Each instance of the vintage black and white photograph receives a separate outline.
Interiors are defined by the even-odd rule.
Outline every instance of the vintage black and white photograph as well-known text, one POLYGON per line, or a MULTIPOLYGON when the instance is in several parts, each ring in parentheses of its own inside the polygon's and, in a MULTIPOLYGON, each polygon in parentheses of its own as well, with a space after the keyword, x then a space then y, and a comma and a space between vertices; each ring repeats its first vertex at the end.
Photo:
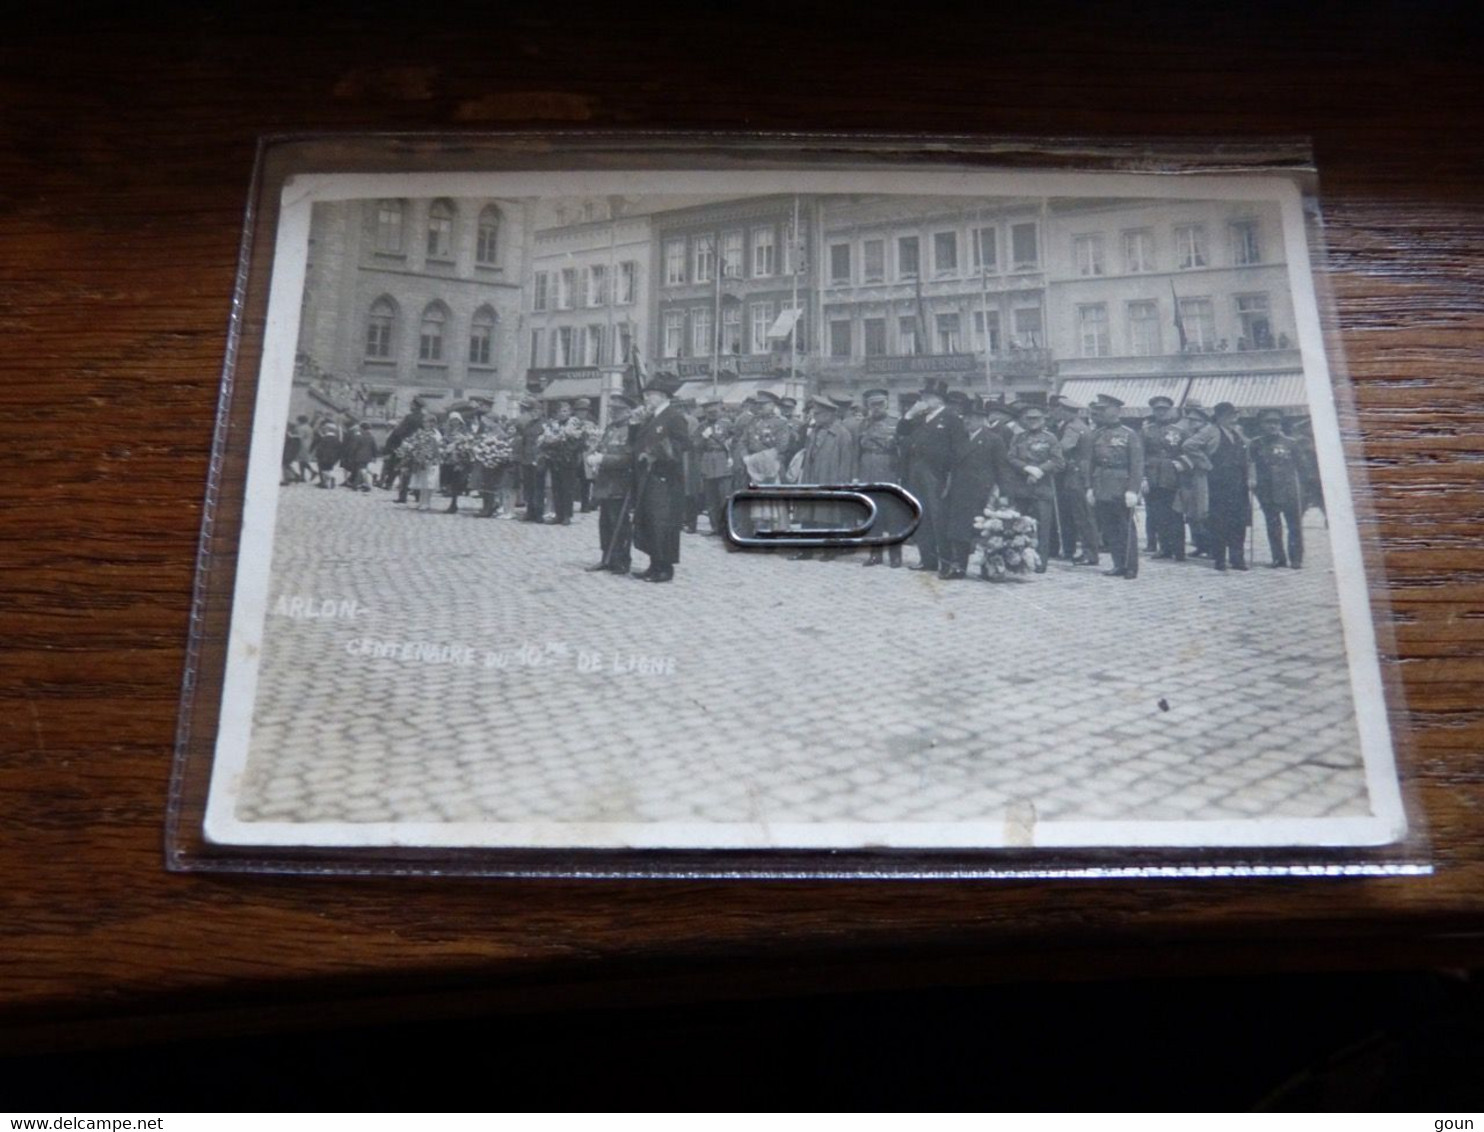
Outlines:
POLYGON ((1352 492, 1320 321, 1300 191, 1285 177, 908 170, 328 174, 291 179, 280 208, 206 836, 218 845, 671 848, 1333 846, 1389 844, 1405 832, 1352 492), (847 505, 767 502, 727 514, 730 496, 750 486, 899 484, 921 508, 910 539, 878 547, 807 546, 808 537, 851 522, 847 505), (793 546, 754 550, 734 537, 788 532, 793 546))

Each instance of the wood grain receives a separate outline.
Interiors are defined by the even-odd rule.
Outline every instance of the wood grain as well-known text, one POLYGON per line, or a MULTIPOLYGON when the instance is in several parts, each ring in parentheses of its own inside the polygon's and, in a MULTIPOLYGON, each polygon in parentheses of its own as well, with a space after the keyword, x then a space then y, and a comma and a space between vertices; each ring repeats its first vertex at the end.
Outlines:
POLYGON ((0 484, 0 1020, 12 1045, 98 1041, 405 1013, 431 1014, 1028 977, 1245 969, 1477 964, 1484 956, 1484 428, 1484 210, 1478 25, 1468 4, 1142 8, 1039 3, 1026 12, 853 10, 849 18, 700 5, 683 17, 644 19, 626 6, 490 16, 492 9, 439 5, 434 15, 266 5, 72 17, 36 17, 0 47, 0 419, 11 471, 0 484), (1026 135, 1312 135, 1320 164, 1336 313, 1359 413, 1403 683, 1416 733, 1410 769, 1439 868, 1428 878, 1283 883, 891 884, 508 883, 180 876, 164 872, 161 833, 202 493, 244 206, 258 136, 282 131, 576 126, 602 128, 923 130, 1026 135))

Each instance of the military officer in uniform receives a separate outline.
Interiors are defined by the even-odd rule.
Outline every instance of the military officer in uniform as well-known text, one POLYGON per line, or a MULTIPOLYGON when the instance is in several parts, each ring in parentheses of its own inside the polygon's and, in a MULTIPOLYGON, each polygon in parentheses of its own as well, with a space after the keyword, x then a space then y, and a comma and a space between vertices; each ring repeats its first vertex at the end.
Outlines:
POLYGON ((962 420, 945 405, 946 387, 943 382, 929 380, 918 399, 898 424, 898 449, 902 458, 905 486, 922 506, 921 520, 913 538, 921 559, 914 569, 940 572, 940 566, 946 566, 940 541, 943 537, 943 508, 950 475, 962 456, 967 442, 967 433, 962 420))
MULTIPOLYGON (((780 398, 771 392, 761 391, 758 395, 758 415, 748 427, 743 440, 744 463, 748 466, 748 481, 764 484, 780 482, 793 448, 794 436, 791 426, 779 413, 780 398), (752 468, 760 469, 755 475, 752 468)), ((752 533, 750 528, 757 526, 781 528, 787 521, 787 508, 785 504, 753 503, 738 517, 744 533, 752 533)))
MULTIPOLYGON (((858 481, 864 483, 897 483, 899 475, 897 444, 898 418, 889 412, 889 392, 884 389, 872 389, 864 392, 865 414, 858 431, 858 481)), ((895 543, 886 549, 891 568, 900 568, 902 561, 901 543, 895 543)), ((882 548, 873 547, 864 566, 880 566, 883 561, 882 548)))
POLYGON ((672 374, 660 374, 651 379, 644 393, 646 417, 636 430, 631 445, 637 480, 634 513, 634 546, 649 556, 649 568, 633 575, 650 583, 672 582, 680 554, 680 532, 685 519, 684 457, 690 446, 690 431, 682 412, 671 403, 674 395, 682 381, 672 374))
POLYGON ((1094 430, 1082 438, 1081 458, 1084 478, 1088 485, 1085 499, 1092 508, 1100 535, 1113 560, 1112 569, 1104 572, 1106 576, 1132 578, 1138 575, 1138 537, 1135 513, 1144 472, 1143 446, 1139 434, 1122 423, 1120 412, 1124 402, 1108 394, 1100 394, 1094 401, 1094 430))
POLYGON ((1301 568, 1304 552, 1302 521, 1303 499, 1302 477, 1304 453, 1298 441, 1284 433, 1282 415, 1278 409, 1267 409, 1259 414, 1260 435, 1249 446, 1254 475, 1254 493, 1263 512, 1273 567, 1301 568), (1285 523, 1287 528, 1286 547, 1284 536, 1285 523))
POLYGON ((1084 418, 1079 407, 1061 395, 1053 394, 1049 400, 1053 417, 1053 430, 1060 442, 1064 460, 1064 468, 1057 482, 1058 534, 1062 556, 1076 565, 1098 565, 1099 540, 1091 509, 1086 500, 1087 484, 1084 479, 1081 458, 1082 437, 1091 432, 1091 426, 1084 418))
POLYGON ((1183 442, 1189 436, 1190 428, 1179 419, 1172 398, 1160 394, 1149 399, 1152 416, 1143 427, 1141 436, 1145 454, 1145 494, 1149 535, 1153 544, 1154 558, 1184 561, 1186 557, 1185 521, 1179 508, 1180 460, 1183 442))
POLYGON ((605 571, 626 576, 630 569, 632 534, 633 491, 634 487, 630 419, 634 402, 625 395, 612 394, 609 401, 609 423, 601 435, 594 450, 586 455, 585 464, 599 516, 600 561, 586 568, 589 572, 605 571))
POLYGON ((702 484, 702 503, 710 525, 709 535, 719 535, 723 529, 725 501, 731 490, 733 471, 731 421, 721 416, 721 401, 711 401, 702 405, 702 417, 694 436, 697 452, 697 465, 702 484))
POLYGON ((1021 432, 1011 441, 1006 458, 1010 473, 1007 477, 1008 494, 1013 508, 1037 520, 1037 550, 1040 560, 1037 572, 1045 572, 1047 563, 1053 551, 1054 524, 1056 511, 1056 476, 1066 465, 1059 439, 1047 428, 1044 409, 1034 404, 1027 404, 1020 413, 1021 432))

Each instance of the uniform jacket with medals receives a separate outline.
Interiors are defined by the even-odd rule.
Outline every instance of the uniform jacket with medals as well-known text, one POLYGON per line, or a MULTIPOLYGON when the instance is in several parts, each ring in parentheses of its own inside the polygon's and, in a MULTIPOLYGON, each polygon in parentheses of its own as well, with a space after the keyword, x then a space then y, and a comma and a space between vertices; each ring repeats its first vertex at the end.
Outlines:
POLYGON ((690 429, 682 412, 673 406, 668 406, 644 420, 636 429, 632 441, 632 455, 637 477, 637 489, 634 519, 634 543, 640 550, 672 562, 679 559, 679 533, 685 517, 684 462, 690 447, 690 429))
POLYGON ((722 417, 713 422, 702 422, 694 435, 694 441, 697 451, 699 474, 702 480, 729 478, 732 473, 732 460, 731 456, 732 440, 730 424, 722 417))
POLYGON ((1006 476, 1008 493, 1013 498, 1053 499, 1055 491, 1054 475, 1065 467, 1065 460, 1059 439, 1048 429, 1043 428, 1035 433, 1024 429, 1010 443, 1006 460, 1012 472, 1006 476), (1030 467, 1037 467, 1044 475, 1034 482, 1025 469, 1030 467))
POLYGON ((1254 472, 1254 493, 1264 510, 1301 506, 1303 494, 1301 485, 1306 455, 1301 442, 1283 433, 1274 436, 1262 435, 1252 441, 1249 449, 1254 472))
POLYGON ((982 515, 992 493, 1006 481, 1008 469, 1006 448, 1002 432, 987 426, 970 435, 965 428, 960 458, 952 471, 944 507, 943 524, 944 537, 958 541, 973 541, 978 534, 973 525, 976 518, 982 515))
POLYGON ((1095 500, 1101 502, 1123 502, 1126 493, 1139 493, 1144 475, 1144 451, 1139 434, 1121 423, 1097 426, 1081 440, 1081 461, 1084 480, 1092 490, 1095 500))
POLYGON ((899 419, 889 413, 879 418, 866 418, 858 433, 858 477, 863 483, 884 482, 895 482, 898 474, 897 437, 899 419))
POLYGON ((1092 427, 1079 416, 1064 421, 1056 431, 1064 459, 1063 483, 1068 489, 1085 490, 1087 485, 1084 478, 1081 457, 1083 437, 1091 433, 1092 427))
POLYGON ((1145 477, 1151 490, 1176 491, 1180 486, 1182 466, 1180 462, 1184 442, 1192 432, 1187 421, 1173 419, 1165 422, 1151 420, 1145 423, 1141 433, 1145 454, 1145 477))
POLYGON ((599 438, 593 451, 597 467, 593 478, 592 498, 597 499, 622 499, 628 492, 632 484, 631 426, 627 420, 621 422, 610 422, 599 438))

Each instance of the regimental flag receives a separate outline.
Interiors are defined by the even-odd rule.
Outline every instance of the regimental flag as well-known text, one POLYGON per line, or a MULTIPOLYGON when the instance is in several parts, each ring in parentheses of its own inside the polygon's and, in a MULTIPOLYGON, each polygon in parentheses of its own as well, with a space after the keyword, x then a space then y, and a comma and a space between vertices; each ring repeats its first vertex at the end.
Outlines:
POLYGON ((914 336, 914 354, 932 353, 932 345, 928 335, 928 321, 924 303, 921 273, 920 269, 915 277, 916 289, 916 318, 917 332, 914 336))
POLYGON ((1180 302, 1174 288, 1173 280, 1170 281, 1174 313, 1174 323, 1177 333, 1181 354, 1187 351, 1187 337, 1180 308, 1180 302))
POLYGON ((629 357, 624 382, 626 394, 637 397, 642 395, 647 383, 648 377, 644 367, 637 342, 631 339, 629 349, 629 357))

